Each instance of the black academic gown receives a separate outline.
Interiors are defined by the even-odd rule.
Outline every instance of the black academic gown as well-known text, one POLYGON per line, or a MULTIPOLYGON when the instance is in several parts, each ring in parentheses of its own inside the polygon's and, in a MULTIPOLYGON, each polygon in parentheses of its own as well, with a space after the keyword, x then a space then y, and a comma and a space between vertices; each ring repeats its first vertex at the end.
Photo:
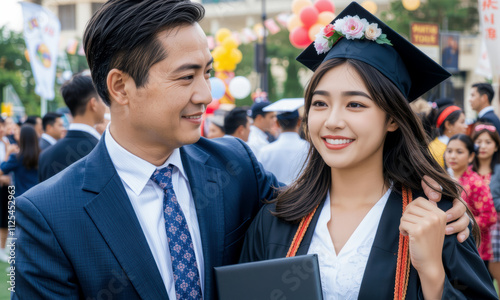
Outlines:
MULTIPOLYGON (((393 299, 399 237, 399 227, 402 214, 402 196, 400 191, 392 191, 383 212, 372 248, 368 259, 359 294, 359 299, 393 299)), ((477 251, 474 240, 470 237, 460 245, 455 235, 445 237, 442 257, 446 275, 443 295, 442 299, 498 299, 491 279, 477 251)), ((264 206, 253 222, 246 235, 241 256, 240 262, 248 262, 285 257, 299 225, 289 223, 272 216, 270 212, 275 210, 275 204, 269 204, 264 206)), ((317 209, 296 255, 306 255, 324 202, 317 209)), ((411 268, 406 300, 423 299, 417 272, 412 266, 411 268)), ((452 201, 442 200, 439 204, 440 208, 446 211, 452 206, 452 201)), ((421 195, 413 192, 414 199, 421 195)))

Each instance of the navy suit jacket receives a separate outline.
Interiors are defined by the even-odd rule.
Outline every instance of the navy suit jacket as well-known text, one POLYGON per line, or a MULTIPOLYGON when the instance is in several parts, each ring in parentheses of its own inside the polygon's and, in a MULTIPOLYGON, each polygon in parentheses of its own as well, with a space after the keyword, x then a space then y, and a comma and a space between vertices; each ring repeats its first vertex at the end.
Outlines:
POLYGON ((46 140, 44 138, 40 138, 39 141, 39 146, 41 151, 45 150, 46 149, 52 145, 53 144, 51 144, 46 140))
POLYGON ((55 144, 51 146, 41 153, 39 159, 39 165, 38 172, 39 182, 42 182, 60 172, 70 165, 87 155, 88 155, 97 144, 99 140, 92 135, 86 132, 78 130, 69 130, 64 138, 60 140, 55 144))
POLYGON ((496 128, 497 132, 500 132, 500 120, 494 111, 490 111, 486 113, 482 116, 482 117, 478 119, 478 121, 483 122, 489 123, 493 124, 496 128))
MULTIPOLYGON (((168 299, 167 292, 141 227, 122 183, 111 161, 103 138, 95 149, 87 156, 53 177, 31 189, 16 200, 16 230, 17 244, 15 261, 16 285, 13 299, 168 299)), ((204 299, 216 299, 213 267, 237 263, 245 232, 262 205, 261 199, 271 199, 274 191, 273 187, 279 184, 273 175, 263 169, 247 146, 239 139, 219 139, 215 141, 202 138, 197 143, 180 148, 181 156, 195 203, 203 247, 205 278, 204 299)))

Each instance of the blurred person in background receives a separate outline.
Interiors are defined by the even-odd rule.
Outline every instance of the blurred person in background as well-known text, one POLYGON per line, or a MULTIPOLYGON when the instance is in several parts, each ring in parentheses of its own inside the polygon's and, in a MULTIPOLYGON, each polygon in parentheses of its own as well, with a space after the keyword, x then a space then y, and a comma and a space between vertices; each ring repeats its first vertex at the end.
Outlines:
POLYGON ((225 116, 224 121, 224 129, 226 136, 230 136, 239 138, 247 143, 249 137, 250 131, 250 122, 249 118, 247 114, 247 110, 237 107, 232 110, 225 116))
POLYGON ((444 160, 443 156, 446 150, 450 137, 451 137, 457 134, 465 134, 467 130, 467 126, 465 122, 465 115, 460 107, 453 105, 448 105, 430 114, 428 118, 431 118, 436 129, 434 135, 436 136, 428 146, 431 153, 435 160, 444 168, 444 160))
POLYGON ((39 141, 39 145, 42 152, 49 147, 53 145, 64 136, 66 130, 63 124, 62 115, 58 113, 52 112, 48 112, 43 118, 42 122, 42 126, 43 132, 39 141))
POLYGON ((26 124, 21 127, 19 145, 9 145, 6 150, 5 161, 0 164, 0 175, 7 174, 12 172, 14 176, 15 194, 16 197, 21 195, 26 191, 37 184, 38 180, 37 176, 38 172, 38 160, 40 152, 37 133, 33 126, 26 124))
MULTIPOLYGON (((0 249, 0 261, 7 262, 8 260, 8 256, 5 251, 5 247, 8 234, 8 217, 9 185, 11 185, 11 176, 7 175, 0 175, 0 249)), ((5 136, 6 131, 5 128, 6 127, 4 119, 0 117, 0 165, 4 160, 6 155, 6 151, 10 144, 8 140, 5 136)))
POLYGON ((260 102, 254 103, 251 107, 251 118, 253 119, 253 123, 250 128, 250 133, 248 141, 248 144, 257 157, 261 148, 266 145, 270 143, 269 138, 269 133, 272 129, 276 122, 276 112, 264 112, 262 109, 271 104, 270 102, 260 102))
POLYGON ((500 121, 497 115, 495 114, 493 106, 491 104, 493 100, 494 96, 494 90, 491 84, 487 83, 477 83, 472 86, 471 93, 469 100, 472 109, 478 113, 478 121, 481 122, 492 123, 496 128, 497 132, 500 132, 500 121))
POLYGON ((73 117, 73 121, 69 126, 66 136, 57 143, 44 151, 40 156, 39 165, 39 181, 41 182, 53 176, 89 153, 90 153, 97 144, 101 136, 94 126, 104 122, 104 115, 106 110, 106 106, 97 93, 90 77, 85 75, 76 74, 73 78, 65 83, 61 88, 61 93, 66 104, 70 110, 73 117))
POLYGON ((43 132, 42 118, 38 116, 32 115, 33 116, 28 116, 27 120, 26 118, 25 124, 31 124, 35 129, 39 138, 42 136, 43 132))

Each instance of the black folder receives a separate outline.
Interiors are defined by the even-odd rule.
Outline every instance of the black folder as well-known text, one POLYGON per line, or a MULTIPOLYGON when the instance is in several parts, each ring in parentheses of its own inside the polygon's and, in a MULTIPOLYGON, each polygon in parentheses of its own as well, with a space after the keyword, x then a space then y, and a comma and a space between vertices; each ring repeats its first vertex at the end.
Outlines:
POLYGON ((220 300, 258 300, 277 299, 298 300, 323 300, 322 293, 320 275, 317 254, 312 254, 287 258, 283 258, 219 267, 214 268, 217 282, 218 294, 220 300))

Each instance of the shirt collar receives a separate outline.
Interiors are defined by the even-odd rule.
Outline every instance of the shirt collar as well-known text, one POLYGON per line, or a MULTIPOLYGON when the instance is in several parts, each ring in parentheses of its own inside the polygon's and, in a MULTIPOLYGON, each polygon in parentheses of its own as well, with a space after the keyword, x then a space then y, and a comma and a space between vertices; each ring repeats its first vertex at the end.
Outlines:
POLYGON ((71 123, 68 130, 73 130, 82 131, 90 134, 95 137, 99 140, 101 136, 93 127, 86 124, 80 123, 71 123))
POLYGON ((440 141, 444 144, 447 145, 449 141, 449 137, 445 135, 441 135, 443 136, 439 136, 438 139, 440 141))
POLYGON ((488 112, 490 111, 494 111, 494 110, 493 106, 488 106, 484 108, 478 113, 478 117, 481 118, 488 112))
POLYGON ((141 194, 142 191, 150 179, 151 176, 156 169, 160 169, 166 167, 170 164, 175 165, 174 171, 179 170, 180 174, 188 181, 187 177, 183 168, 179 147, 175 149, 169 157, 161 166, 156 166, 133 154, 128 151, 116 142, 109 131, 109 127, 108 125, 105 135, 105 144, 113 164, 119 176, 130 188, 137 195, 141 194))
POLYGON ((278 136, 278 140, 288 140, 286 141, 293 140, 299 140, 301 139, 299 134, 295 132, 283 132, 278 136))
POLYGON ((44 133, 42 133, 41 138, 42 138, 48 142, 52 145, 54 145, 57 141, 57 140, 48 134, 44 133))
POLYGON ((264 131, 263 131, 259 128, 253 125, 251 125, 250 130, 251 132, 255 132, 260 138, 266 140, 267 142, 268 138, 268 137, 264 131))

